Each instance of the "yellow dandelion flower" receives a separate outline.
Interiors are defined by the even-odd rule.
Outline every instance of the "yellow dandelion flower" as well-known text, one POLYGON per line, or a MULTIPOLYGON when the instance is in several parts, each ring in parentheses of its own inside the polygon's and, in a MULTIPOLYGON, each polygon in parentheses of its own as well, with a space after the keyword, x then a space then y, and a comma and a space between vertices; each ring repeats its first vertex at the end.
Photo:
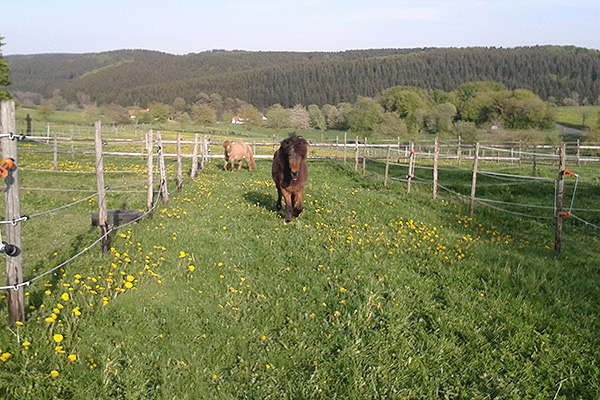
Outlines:
POLYGON ((136 279, 131 275, 129 275, 128 277, 127 275, 127 280, 130 282, 132 282, 136 279))
POLYGON ((53 338, 56 343, 60 343, 64 339, 63 335, 59 334, 55 334, 53 338))
POLYGON ((58 377, 59 374, 58 371, 54 370, 52 371, 51 371, 50 375, 52 375, 50 376, 54 378, 58 377))
POLYGON ((130 282, 126 282, 125 285, 125 286, 127 289, 131 289, 133 286, 134 285, 130 282))
POLYGON ((76 361, 77 357, 75 354, 72 354, 68 356, 68 359, 73 362, 76 361))
POLYGON ((341 289, 340 287, 340 292, 343 293, 347 292, 347 289, 346 289, 342 287, 341 289))
POLYGON ((22 345, 22 346, 27 347, 28 347, 32 344, 30 342, 26 341, 27 342, 23 342, 22 345))
POLYGON ((192 273, 195 269, 196 268, 192 265, 191 266, 190 264, 189 269, 192 273))
POLYGON ((54 319, 50 317, 49 317, 45 319, 45 322, 50 323, 54 322, 54 319))

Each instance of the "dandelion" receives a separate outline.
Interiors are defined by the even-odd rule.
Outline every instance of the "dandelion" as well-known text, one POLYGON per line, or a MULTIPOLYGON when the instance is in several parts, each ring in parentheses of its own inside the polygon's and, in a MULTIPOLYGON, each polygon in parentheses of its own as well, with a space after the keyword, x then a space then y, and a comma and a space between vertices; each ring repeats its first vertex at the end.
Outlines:
POLYGON ((134 285, 130 282, 126 282, 125 285, 125 286, 127 289, 131 289, 133 286, 134 285))
POLYGON ((60 343, 64 339, 63 335, 59 334, 55 334, 53 338, 56 343, 60 343))
POLYGON ((189 268, 190 272, 193 272, 195 269, 196 268, 192 265, 190 265, 189 268))
POLYGON ((51 371, 50 375, 52 375, 50 376, 54 378, 58 377, 59 374, 58 371, 54 370, 52 371, 51 371))
POLYGON ((342 287, 341 289, 340 287, 340 293, 343 293, 347 292, 347 289, 346 289, 342 287))
POLYGON ((127 280, 130 282, 132 282, 136 279, 131 275, 130 274, 127 278, 127 280))
POLYGON ((266 364, 266 368, 267 370, 271 369, 271 366, 268 364, 266 364))
POLYGON ((27 341, 25 342, 24 343, 23 341, 22 346, 27 348, 28 347, 32 344, 31 343, 27 341))
POLYGON ((68 359, 72 362, 76 361, 77 357, 75 354, 72 354, 68 356, 68 359))
POLYGON ((6 352, 1 355, 0 356, 0 361, 5 362, 12 356, 11 353, 6 352))
POLYGON ((45 322, 50 323, 54 322, 54 319, 50 317, 47 317, 45 320, 45 322))

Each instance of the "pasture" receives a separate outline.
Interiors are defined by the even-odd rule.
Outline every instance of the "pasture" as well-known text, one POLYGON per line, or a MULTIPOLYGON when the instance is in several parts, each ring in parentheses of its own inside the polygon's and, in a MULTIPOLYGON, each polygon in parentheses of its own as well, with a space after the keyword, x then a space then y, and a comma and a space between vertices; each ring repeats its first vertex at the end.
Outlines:
MULTIPOLYGON (((103 257, 97 245, 64 267, 26 288, 27 323, 9 327, 5 318, 0 319, 0 397, 38 399, 143 399, 419 398, 426 399, 528 398, 591 399, 600 397, 600 333, 599 244, 599 231, 571 221, 566 224, 562 254, 553 253, 553 221, 529 219, 478 206, 474 219, 467 218, 467 205, 449 193, 432 202, 430 185, 415 183, 408 197, 405 183, 395 179, 384 189, 381 164, 368 163, 364 179, 351 163, 310 159, 302 214, 289 225, 275 208, 277 194, 268 160, 256 160, 257 172, 223 172, 221 160, 210 162, 196 180, 186 179, 181 192, 174 191, 174 171, 169 169, 170 200, 168 206, 159 205, 153 216, 111 234, 111 253, 103 257)), ((90 225, 91 213, 97 210, 94 197, 68 209, 27 221, 23 228, 25 280, 57 266, 97 239, 98 231, 90 225)), ((61 159, 60 173, 51 173, 52 155, 25 153, 20 158, 23 214, 31 214, 85 198, 95 187, 92 157, 77 156, 61 159)), ((145 161, 132 158, 107 159, 107 185, 120 188, 108 194, 108 209, 145 208, 145 161)), ((546 204, 552 188, 529 185, 486 186, 482 177, 482 190, 516 202, 546 204)), ((467 171, 443 172, 440 181, 457 192, 470 177, 467 171)), ((598 183, 582 183, 582 205, 597 204, 598 183)), ((582 166, 580 171, 597 180, 597 166, 582 166)), ((407 171, 392 167, 390 174, 400 180, 407 171)), ((598 226, 597 212, 585 216, 598 226)), ((556 175, 554 166, 537 174, 556 175)))

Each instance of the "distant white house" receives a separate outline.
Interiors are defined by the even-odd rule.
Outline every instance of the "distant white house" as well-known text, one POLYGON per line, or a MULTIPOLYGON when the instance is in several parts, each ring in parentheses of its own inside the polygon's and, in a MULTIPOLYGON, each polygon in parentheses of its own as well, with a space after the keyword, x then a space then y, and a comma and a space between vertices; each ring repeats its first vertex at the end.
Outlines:
MULTIPOLYGON (((245 124, 244 123, 244 119, 243 119, 238 116, 234 116, 232 119, 231 123, 237 125, 245 124)), ((267 121, 267 119, 264 115, 262 118, 262 121, 267 121)))

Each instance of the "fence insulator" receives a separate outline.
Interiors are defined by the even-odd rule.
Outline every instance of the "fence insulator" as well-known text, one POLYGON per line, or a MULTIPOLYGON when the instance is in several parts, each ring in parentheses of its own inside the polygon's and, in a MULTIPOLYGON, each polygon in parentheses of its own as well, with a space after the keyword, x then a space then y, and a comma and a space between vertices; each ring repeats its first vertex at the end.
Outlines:
POLYGON ((16 170, 16 165, 15 161, 11 158, 5 158, 0 162, 0 166, 6 170, 9 171, 13 171, 15 168, 16 170))
POLYGON ((7 256, 14 257, 20 254, 19 248, 16 246, 9 244, 6 242, 2 242, 0 245, 0 253, 5 253, 7 256))

